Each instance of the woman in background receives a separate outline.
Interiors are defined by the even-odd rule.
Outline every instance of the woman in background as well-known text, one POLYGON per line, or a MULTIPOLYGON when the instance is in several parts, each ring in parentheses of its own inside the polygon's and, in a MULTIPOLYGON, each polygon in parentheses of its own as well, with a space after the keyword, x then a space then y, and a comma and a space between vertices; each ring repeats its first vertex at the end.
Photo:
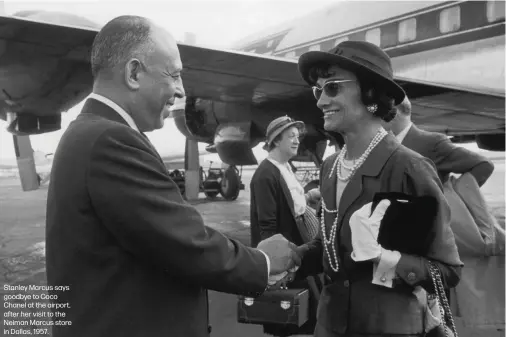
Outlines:
MULTIPOLYGON (((312 240, 318 233, 318 224, 313 210, 307 206, 307 202, 318 201, 320 195, 318 189, 312 189, 305 194, 303 188, 292 171, 289 160, 297 155, 300 137, 304 129, 304 123, 285 116, 277 118, 269 124, 266 134, 266 143, 264 147, 269 153, 266 159, 261 162, 254 174, 250 183, 251 203, 250 209, 251 221, 251 247, 256 247, 260 241, 279 233, 296 245, 301 245, 312 240)), ((311 319, 298 329, 289 328, 275 325, 264 325, 264 332, 277 336, 288 336, 292 334, 312 334, 315 326, 315 311, 311 319)), ((308 288, 308 283, 306 279, 296 279, 288 287, 293 288, 308 288)), ((316 312, 316 302, 312 307, 316 312)))

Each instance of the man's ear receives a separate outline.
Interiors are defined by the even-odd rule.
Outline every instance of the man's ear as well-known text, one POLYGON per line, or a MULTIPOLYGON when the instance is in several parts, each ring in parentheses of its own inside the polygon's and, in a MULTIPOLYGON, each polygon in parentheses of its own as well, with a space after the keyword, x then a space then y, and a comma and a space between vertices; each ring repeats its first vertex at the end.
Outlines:
POLYGON ((125 65, 125 82, 128 87, 133 90, 138 90, 140 86, 139 81, 140 74, 142 70, 141 62, 137 59, 130 59, 125 65))

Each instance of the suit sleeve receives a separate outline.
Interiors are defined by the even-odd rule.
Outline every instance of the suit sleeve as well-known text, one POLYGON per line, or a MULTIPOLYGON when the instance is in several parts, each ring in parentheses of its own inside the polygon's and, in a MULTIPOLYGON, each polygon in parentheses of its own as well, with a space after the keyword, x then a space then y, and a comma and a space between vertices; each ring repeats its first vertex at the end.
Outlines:
POLYGON ((443 136, 436 142, 433 151, 433 158, 438 171, 446 173, 457 173, 461 174, 469 172, 476 178, 479 186, 481 186, 485 183, 492 173, 494 169, 493 163, 483 156, 479 154, 462 147, 456 146, 447 138, 443 136))
POLYGON ((177 186, 169 177, 165 167, 155 152, 147 146, 141 135, 132 131, 119 128, 105 131, 95 143, 87 172, 87 184, 91 201, 99 219, 117 240, 120 246, 139 259, 174 276, 208 289, 231 293, 250 295, 259 295, 266 288, 268 276, 266 258, 259 250, 246 247, 236 241, 228 239, 218 232, 205 226, 202 217, 196 209, 183 201, 177 186))
MULTIPOLYGON (((435 197, 438 204, 438 209, 435 221, 436 237, 432 243, 431 252, 431 260, 437 264, 442 275, 442 281, 445 288, 452 288, 459 284, 462 266, 453 234, 450 227, 450 208, 443 194, 442 185, 432 164, 428 159, 422 158, 411 166, 405 174, 404 181, 404 189, 406 193, 418 196, 426 195, 435 197)), ((404 281, 413 286, 421 286, 430 292, 433 292, 433 286, 427 257, 415 256, 407 254, 401 253, 401 257, 397 265, 396 270, 397 275, 404 281)))
POLYGON ((251 188, 254 200, 255 200, 256 213, 258 218, 258 223, 260 234, 260 240, 264 240, 274 235, 278 232, 277 217, 278 197, 277 180, 270 171, 257 176, 251 183, 251 188))

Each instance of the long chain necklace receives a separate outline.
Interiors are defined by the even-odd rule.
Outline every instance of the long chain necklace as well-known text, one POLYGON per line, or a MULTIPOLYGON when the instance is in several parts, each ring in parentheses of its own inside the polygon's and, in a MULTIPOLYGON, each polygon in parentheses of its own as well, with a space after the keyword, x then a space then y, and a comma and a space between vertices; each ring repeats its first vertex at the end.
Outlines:
MULTIPOLYGON (((329 265, 334 272, 338 271, 339 267, 335 242, 337 231, 337 225, 339 216, 338 211, 338 207, 334 210, 328 209, 322 196, 321 200, 322 204, 323 213, 320 219, 322 236, 324 248, 329 261, 329 265), (325 212, 336 215, 332 225, 328 239, 326 233, 325 220, 324 218, 325 212), (331 261, 333 256, 335 264, 331 261), (330 253, 332 250, 332 256, 330 253)), ((346 143, 334 162, 330 173, 328 177, 330 179, 333 174, 334 170, 337 170, 338 179, 344 182, 348 182, 365 161, 374 148, 375 148, 388 133, 382 128, 380 129, 373 138, 365 151, 356 161, 352 167, 348 167, 342 164, 347 151, 346 143), (349 175, 342 175, 343 167, 347 170, 349 170, 349 175)))

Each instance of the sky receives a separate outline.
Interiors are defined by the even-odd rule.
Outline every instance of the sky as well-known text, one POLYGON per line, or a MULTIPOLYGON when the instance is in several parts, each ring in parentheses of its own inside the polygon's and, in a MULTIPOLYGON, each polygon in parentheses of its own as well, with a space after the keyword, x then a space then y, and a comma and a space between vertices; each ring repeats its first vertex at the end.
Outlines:
MULTIPOLYGON (((330 5, 336 1, 286 0, 239 0, 229 1, 207 0, 194 1, 190 0, 146 1, 93 1, 4 1, 4 13, 9 15, 22 10, 40 10, 64 12, 80 15, 102 25, 116 16, 127 14, 133 14, 147 17, 166 28, 178 40, 183 40, 186 32, 196 33, 196 44, 216 48, 228 48, 235 42, 255 32, 304 15, 330 5)), ((171 119, 166 119, 164 128, 147 134, 162 156, 179 152, 183 154, 184 136, 179 133, 171 119)), ((65 128, 79 113, 82 108, 82 102, 62 115, 62 130, 40 135, 31 136, 33 150, 47 153, 53 153, 65 128)), ((8 124, 0 119, 0 163, 6 164, 15 163, 15 156, 12 141, 12 135, 5 130, 8 124)), ((266 155, 258 146, 254 151, 257 156, 266 155)), ((203 149, 205 143, 198 146, 203 149)))

